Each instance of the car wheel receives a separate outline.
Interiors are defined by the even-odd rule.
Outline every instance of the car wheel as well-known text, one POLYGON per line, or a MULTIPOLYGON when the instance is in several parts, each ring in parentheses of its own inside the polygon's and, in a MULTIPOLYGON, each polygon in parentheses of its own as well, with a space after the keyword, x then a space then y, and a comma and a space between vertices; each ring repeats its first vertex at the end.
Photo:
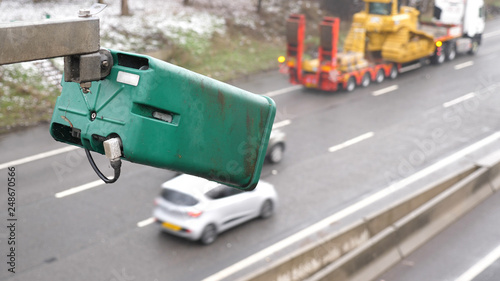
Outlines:
POLYGON ((217 235, 217 231, 215 225, 211 224, 209 225, 207 225, 204 229, 201 236, 200 241, 202 244, 207 245, 211 244, 216 240, 218 233, 217 235))
POLYGON ((275 144, 271 149, 268 158, 271 163, 277 163, 281 161, 283 157, 284 148, 282 144, 275 144))
POLYGON ((269 218, 273 214, 274 210, 273 203, 271 200, 267 199, 262 205, 260 211, 260 218, 265 219, 269 218))
POLYGON ((376 75, 375 81, 378 83, 382 83, 383 82, 385 78, 385 74, 383 70, 384 69, 379 69, 376 75))
POLYGON ((367 71, 367 73, 365 73, 362 79, 361 85, 363 86, 361 87, 367 87, 369 86, 371 81, 370 75, 367 71))

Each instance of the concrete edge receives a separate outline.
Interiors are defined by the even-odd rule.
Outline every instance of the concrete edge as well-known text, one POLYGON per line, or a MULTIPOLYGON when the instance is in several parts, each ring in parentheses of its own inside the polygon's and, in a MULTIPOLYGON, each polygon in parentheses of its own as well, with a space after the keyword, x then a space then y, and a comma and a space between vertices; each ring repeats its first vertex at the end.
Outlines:
MULTIPOLYGON (((395 238, 391 233, 390 245, 383 244, 377 234, 369 242, 331 265, 322 269, 308 279, 308 281, 325 280, 372 280, 390 268, 396 263, 394 253, 391 260, 387 255, 380 255, 380 249, 372 251, 377 243, 391 253, 393 248, 397 248, 399 255, 399 261, 408 255, 491 195, 500 187, 495 182, 500 176, 496 171, 500 171, 500 152, 494 157, 477 163, 483 165, 471 174, 405 216, 387 228, 394 232, 395 238), (338 275, 342 279, 335 279, 338 275)), ((386 234, 387 230, 383 230, 379 235, 386 234)))
POLYGON ((495 190, 499 190, 500 188, 500 165, 497 164, 500 162, 500 151, 496 151, 496 152, 491 154, 488 156, 481 159, 476 162, 476 165, 489 168, 490 180, 491 185, 492 185, 495 190))
POLYGON ((388 227, 373 237, 366 243, 352 251, 305 280, 310 281, 324 280, 335 281, 347 280, 356 281, 358 280, 362 281, 369 280, 373 274, 379 275, 383 273, 385 269, 394 265, 401 260, 401 256, 394 242, 397 238, 397 233, 395 227, 388 227))
POLYGON ((397 230, 400 242, 399 247, 401 254, 405 257, 422 245, 481 202, 494 193, 489 181, 487 168, 481 168, 462 181, 435 197, 421 207, 394 224, 397 230))
MULTIPOLYGON (((308 281, 331 280, 370 280, 380 275, 414 250, 426 242, 477 203, 491 194, 492 190, 488 183, 484 184, 487 177, 486 168, 481 168, 463 180, 449 188, 383 230, 367 243, 334 264, 324 268, 309 278, 308 281), (471 199, 460 200, 472 194, 471 199), (465 204, 459 204, 467 201, 471 203, 465 204)), ((407 204, 412 204, 409 199, 407 204)))
POLYGON ((384 229, 430 200, 447 189, 460 181, 478 169, 478 167, 471 164, 462 169, 461 171, 453 175, 450 175, 423 188, 414 193, 413 193, 378 211, 365 217, 366 222, 371 234, 375 235, 384 229))
POLYGON ((309 244, 282 258, 277 260, 269 265, 238 280, 260 280, 264 281, 273 280, 302 280, 307 277, 336 260, 357 247, 367 242, 371 237, 363 219, 359 220, 321 239, 309 244))

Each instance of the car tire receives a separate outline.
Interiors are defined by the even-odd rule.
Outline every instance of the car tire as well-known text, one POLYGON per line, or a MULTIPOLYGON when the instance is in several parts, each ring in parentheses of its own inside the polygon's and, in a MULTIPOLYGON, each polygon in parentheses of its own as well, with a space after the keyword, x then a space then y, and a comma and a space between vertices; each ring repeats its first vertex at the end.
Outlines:
POLYGON ((274 164, 275 163, 280 163, 283 158, 284 151, 284 147, 283 144, 275 144, 270 150, 268 157, 269 162, 274 164))
POLYGON ((274 209, 273 202, 269 199, 267 199, 262 205, 260 209, 260 218, 265 219, 271 217, 274 211, 274 209))
POLYGON ((201 236, 200 241, 203 245, 208 245, 213 243, 216 239, 218 235, 215 225, 211 224, 209 225, 207 225, 204 229, 201 236))

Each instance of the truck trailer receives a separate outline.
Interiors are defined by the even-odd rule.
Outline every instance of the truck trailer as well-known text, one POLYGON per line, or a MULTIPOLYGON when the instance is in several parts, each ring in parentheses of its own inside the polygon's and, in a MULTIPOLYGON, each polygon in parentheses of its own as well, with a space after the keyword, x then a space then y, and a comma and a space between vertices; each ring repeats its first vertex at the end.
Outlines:
POLYGON ((475 54, 482 42, 482 35, 485 25, 485 9, 483 0, 435 0, 432 21, 419 21, 419 12, 415 7, 401 6, 398 0, 365 0, 365 10, 355 14, 342 51, 338 51, 338 39, 340 19, 326 16, 320 24, 320 42, 317 59, 304 60, 305 19, 304 15, 296 14, 290 16, 287 21, 286 30, 287 47, 286 58, 282 58, 280 70, 289 75, 290 83, 325 91, 335 91, 342 89, 351 92, 358 86, 366 87, 372 82, 381 83, 385 78, 395 79, 403 67, 429 61, 434 64, 440 64, 448 60, 453 60, 458 53, 475 54))

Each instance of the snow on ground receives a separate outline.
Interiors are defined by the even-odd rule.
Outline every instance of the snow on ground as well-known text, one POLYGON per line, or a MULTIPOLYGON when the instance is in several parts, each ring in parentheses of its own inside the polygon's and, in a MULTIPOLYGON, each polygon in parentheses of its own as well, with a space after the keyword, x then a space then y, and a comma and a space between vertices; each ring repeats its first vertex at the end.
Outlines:
MULTIPOLYGON (((135 52, 144 52, 156 50, 165 46, 166 41, 175 44, 186 44, 195 36, 201 41, 207 41, 214 33, 225 34, 226 19, 231 18, 234 23, 254 29, 259 25, 259 19, 255 12, 255 1, 243 0, 190 0, 191 6, 184 6, 181 0, 148 0, 140 1, 128 0, 131 16, 120 16, 121 10, 121 0, 105 0, 108 7, 96 16, 100 18, 101 38, 101 43, 103 47, 135 52)), ((35 2, 31 0, 1 0, 0 5, 0 22, 23 21, 35 21, 48 18, 55 19, 76 18, 80 8, 89 8, 96 0, 50 0, 35 2)), ((280 9, 284 5, 290 6, 289 1, 275 0, 265 0, 262 9, 281 17, 280 9)), ((294 1, 293 6, 298 8, 302 5, 302 1, 294 1)))
MULTIPOLYGON (((165 40, 173 40, 175 44, 183 44, 187 42, 186 37, 194 34, 202 40, 210 38, 215 32, 224 33, 225 21, 222 17, 190 7, 183 7, 182 0, 174 1, 150 0, 146 1, 129 1, 129 6, 132 16, 120 16, 121 11, 120 0, 107 0, 108 7, 96 16, 100 18, 101 40, 102 47, 134 52, 142 52, 156 50, 163 47, 165 40)), ((0 4, 0 22, 21 21, 35 21, 48 18, 53 19, 62 19, 75 18, 81 8, 87 8, 97 1, 56 0, 35 3, 31 0, 2 0, 0 4)))

